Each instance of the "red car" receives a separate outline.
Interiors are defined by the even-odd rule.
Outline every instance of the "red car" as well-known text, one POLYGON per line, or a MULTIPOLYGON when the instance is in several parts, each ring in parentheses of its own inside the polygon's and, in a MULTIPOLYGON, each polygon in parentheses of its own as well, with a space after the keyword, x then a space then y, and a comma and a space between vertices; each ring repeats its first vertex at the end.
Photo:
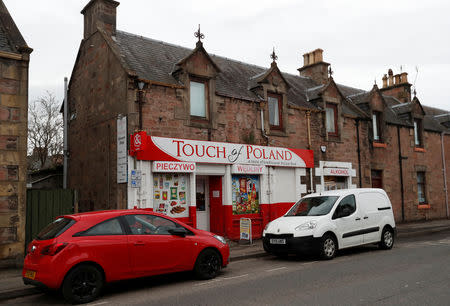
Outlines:
POLYGON ((227 266, 229 259, 229 247, 224 238, 209 232, 195 229, 173 218, 145 210, 113 210, 66 215, 58 218, 42 230, 28 246, 23 271, 23 283, 53 289, 60 289, 67 300, 74 303, 84 303, 94 300, 100 293, 105 283, 126 279, 183 271, 193 270, 200 279, 214 278, 222 267, 227 266))

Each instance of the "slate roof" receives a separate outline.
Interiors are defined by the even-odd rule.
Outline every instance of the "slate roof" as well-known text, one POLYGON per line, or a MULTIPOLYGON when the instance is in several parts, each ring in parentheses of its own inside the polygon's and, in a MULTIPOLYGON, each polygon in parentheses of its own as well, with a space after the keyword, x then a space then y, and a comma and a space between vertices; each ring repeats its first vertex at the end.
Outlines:
MULTIPOLYGON (((193 49, 187 48, 117 30, 114 38, 122 60, 126 66, 137 74, 139 78, 174 85, 183 85, 171 74, 177 69, 176 64, 191 54, 193 49)), ((256 87, 258 78, 264 75, 270 68, 262 67, 245 63, 216 55, 209 54, 212 61, 216 64, 220 71, 216 79, 216 93, 220 95, 258 102, 262 99, 252 89, 256 87)), ((285 73, 281 73, 290 87, 287 95, 288 103, 307 108, 319 109, 314 100, 320 98, 320 93, 325 89, 326 85, 317 85, 311 78, 285 73)), ((341 93, 345 96, 347 101, 343 104, 343 113, 358 117, 364 117, 364 114, 370 115, 370 109, 369 104, 370 92, 360 89, 340 84, 336 84, 341 93)), ((384 114, 385 121, 389 123, 411 127, 412 125, 407 115, 411 110, 411 103, 402 103, 394 97, 383 95, 384 99, 388 106, 384 114)), ((436 111, 431 115, 426 115, 424 119, 424 128, 428 130, 441 131, 443 127, 434 117, 436 111)))
POLYGON ((21 53, 21 48, 26 48, 29 53, 33 50, 28 47, 20 32, 17 27, 7 9, 3 2, 4 1, 0 1, 0 51, 8 52, 13 53, 21 53))

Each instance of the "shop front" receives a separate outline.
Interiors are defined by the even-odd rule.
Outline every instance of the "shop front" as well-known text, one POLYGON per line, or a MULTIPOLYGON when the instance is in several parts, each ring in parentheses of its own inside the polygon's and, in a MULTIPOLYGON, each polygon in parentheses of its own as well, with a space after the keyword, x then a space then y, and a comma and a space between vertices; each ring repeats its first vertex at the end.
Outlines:
POLYGON ((306 192, 306 185, 301 183, 301 177, 306 175, 306 168, 313 168, 313 151, 307 150, 271 147, 169 138, 149 136, 143 131, 131 136, 130 154, 128 160, 130 179, 128 185, 128 207, 148 208, 178 219, 196 228, 207 230, 223 235, 231 239, 239 239, 239 223, 241 218, 251 218, 253 238, 259 238, 266 223, 280 216, 306 192), (137 183, 132 180, 132 173, 139 173, 140 178, 137 183))
POLYGON ((319 161, 319 168, 315 168, 315 175, 320 178, 320 184, 317 184, 316 187, 317 192, 331 190, 345 189, 352 188, 356 188, 356 184, 352 184, 352 177, 356 177, 356 170, 352 168, 352 163, 347 162, 323 161, 319 161))

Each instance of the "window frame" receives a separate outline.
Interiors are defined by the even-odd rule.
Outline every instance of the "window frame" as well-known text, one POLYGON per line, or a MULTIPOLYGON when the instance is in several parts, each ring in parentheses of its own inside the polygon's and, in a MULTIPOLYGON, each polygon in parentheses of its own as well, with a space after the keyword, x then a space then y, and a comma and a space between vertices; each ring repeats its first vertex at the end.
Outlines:
POLYGON ((383 180, 383 170, 375 169, 371 169, 371 174, 372 188, 383 188, 384 183, 383 180), (374 183, 373 185, 374 179, 380 182, 381 187, 374 187, 374 183), (379 173, 379 177, 378 175, 379 173), (374 175, 375 174, 377 175, 374 175))
POLYGON ((325 125, 326 131, 328 136, 332 136, 335 137, 339 135, 338 122, 338 112, 337 105, 333 103, 326 103, 325 107, 325 114, 326 112, 325 119, 325 125), (334 117, 334 132, 332 132, 328 131, 328 126, 327 122, 328 120, 327 111, 326 111, 328 108, 331 109, 333 109, 334 117))
POLYGON ((413 121, 414 129, 414 143, 415 147, 417 147, 422 148, 423 146, 422 124, 422 120, 418 118, 414 118, 414 123, 413 121))
POLYGON ((417 171, 416 174, 417 192, 418 200, 419 204, 427 204, 426 183, 426 172, 424 171, 417 171), (422 186, 423 195, 424 201, 420 201, 419 192, 419 186, 422 186), (422 182, 419 182, 419 177, 422 176, 423 180, 422 182))
POLYGON ((383 138, 381 124, 382 123, 381 112, 375 111, 372 114, 372 130, 373 141, 376 142, 381 143, 383 142, 383 138), (378 139, 376 139, 376 138, 376 133, 378 137, 378 139))
POLYGON ((74 237, 86 237, 105 236, 117 236, 126 235, 127 231, 120 216, 116 216, 102 221, 94 225, 83 231, 77 233, 72 236, 74 237), (117 219, 122 230, 122 234, 88 234, 87 232, 95 227, 96 227, 107 222, 114 220, 115 219, 117 219))
POLYGON ((267 95, 267 105, 269 124, 270 129, 275 130, 282 130, 283 128, 283 122, 282 107, 283 99, 282 95, 270 92, 268 92, 267 95), (272 125, 270 121, 270 112, 269 101, 269 97, 272 98, 277 99, 278 103, 278 115, 279 125, 272 125))
POLYGON ((189 114, 191 118, 197 121, 208 121, 210 116, 209 115, 209 87, 209 83, 207 79, 199 78, 200 77, 191 76, 189 79, 189 114), (191 84, 192 82, 197 83, 204 84, 205 91, 204 95, 205 101, 204 99, 205 113, 205 117, 194 115, 192 114, 191 93, 191 84))

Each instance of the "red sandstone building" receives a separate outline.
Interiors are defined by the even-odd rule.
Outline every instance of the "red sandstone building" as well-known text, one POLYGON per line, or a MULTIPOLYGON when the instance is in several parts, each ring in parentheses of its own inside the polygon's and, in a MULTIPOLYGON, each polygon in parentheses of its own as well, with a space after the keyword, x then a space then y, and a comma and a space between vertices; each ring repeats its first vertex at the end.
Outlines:
POLYGON ((91 0, 84 9, 84 34, 69 85, 69 186, 79 191, 80 211, 139 207, 152 209, 178 218, 196 227, 210 230, 237 239, 241 217, 252 219, 253 235, 259 237, 266 223, 282 214, 301 196, 310 192, 342 188, 383 187, 391 197, 397 222, 448 217, 448 200, 446 179, 449 175, 450 143, 450 112, 422 106, 417 97, 411 98, 411 86, 405 73, 394 75, 391 70, 383 78, 383 88, 375 86, 368 91, 337 84, 329 74, 329 64, 323 61, 321 48, 306 54, 298 75, 285 74, 278 69, 274 53, 268 69, 209 54, 199 38, 194 50, 116 30, 116 9, 119 3, 111 0, 91 0))

